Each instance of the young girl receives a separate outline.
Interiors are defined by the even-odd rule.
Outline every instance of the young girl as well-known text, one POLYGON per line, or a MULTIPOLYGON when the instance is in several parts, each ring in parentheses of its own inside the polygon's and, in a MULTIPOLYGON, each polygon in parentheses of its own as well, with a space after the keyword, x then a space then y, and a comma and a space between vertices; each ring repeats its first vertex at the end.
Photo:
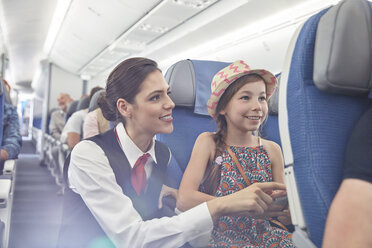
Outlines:
POLYGON ((155 141, 154 136, 158 133, 169 133, 173 131, 172 116, 173 103, 169 96, 170 89, 156 63, 146 58, 131 58, 120 63, 108 76, 105 95, 98 101, 106 120, 119 122, 115 128, 77 144, 71 153, 71 161, 68 168, 69 188, 65 190, 63 215, 58 247, 143 247, 180 247, 188 241, 212 230, 212 221, 225 214, 237 214, 248 215, 252 213, 265 214, 264 210, 259 212, 252 202, 259 201, 266 206, 273 201, 264 191, 286 189, 283 184, 273 182, 262 184, 258 188, 250 187, 234 194, 209 201, 179 215, 169 218, 161 218, 167 214, 158 207, 158 199, 172 191, 164 187, 165 173, 170 157, 169 149, 162 143, 155 141))
MULTIPOLYGON (((185 171, 179 190, 177 206, 179 210, 186 210, 205 201, 231 194, 250 186, 260 185, 256 182, 269 182, 273 181, 284 183, 283 162, 280 147, 274 142, 260 138, 258 134, 259 128, 266 119, 268 111, 267 99, 274 93, 277 82, 274 76, 266 70, 251 70, 244 61, 236 61, 217 73, 212 80, 212 92, 207 105, 208 113, 214 118, 218 125, 217 133, 203 132, 197 139, 188 165, 185 171)), ((209 245, 215 247, 292 247, 291 233, 272 226, 269 221, 252 217, 232 216, 222 216, 214 225, 209 245)), ((280 220, 285 222, 289 220, 288 209, 280 220)), ((258 200, 259 207, 264 206, 258 200)))

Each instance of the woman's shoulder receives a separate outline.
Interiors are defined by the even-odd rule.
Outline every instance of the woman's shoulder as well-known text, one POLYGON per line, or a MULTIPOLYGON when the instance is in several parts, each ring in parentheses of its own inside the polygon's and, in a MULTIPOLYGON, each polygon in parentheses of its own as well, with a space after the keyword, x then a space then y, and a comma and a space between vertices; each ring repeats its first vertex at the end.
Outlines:
POLYGON ((94 142, 90 140, 82 140, 75 146, 71 152, 71 156, 86 156, 91 157, 100 154, 104 153, 101 147, 94 142))

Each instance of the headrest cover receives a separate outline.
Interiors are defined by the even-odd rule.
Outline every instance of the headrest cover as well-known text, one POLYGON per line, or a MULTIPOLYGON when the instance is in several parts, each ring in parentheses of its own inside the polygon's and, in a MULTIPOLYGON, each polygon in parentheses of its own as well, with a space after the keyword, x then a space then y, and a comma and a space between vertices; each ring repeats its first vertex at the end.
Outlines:
POLYGON ((366 96, 372 86, 372 29, 371 10, 368 2, 364 0, 351 0, 343 1, 333 7, 321 17, 318 25, 315 44, 314 57, 314 67, 313 74, 314 84, 321 90, 326 92, 346 95, 361 96, 366 96))
POLYGON ((172 93, 170 96, 177 106, 194 107, 194 113, 204 115, 208 115, 207 108, 207 102, 212 90, 210 87, 213 76, 220 70, 228 65, 229 63, 214 61, 192 60, 183 60, 178 62, 169 68, 165 76, 166 79, 171 88, 172 93))
POLYGON ((73 101, 68 105, 66 113, 69 117, 71 115, 76 111, 77 107, 77 106, 79 102, 78 100, 75 100, 73 101))
POLYGON ((99 97, 101 93, 105 91, 103 88, 102 90, 100 90, 95 93, 94 94, 91 99, 90 103, 89 104, 89 108, 88 112, 90 112, 98 108, 98 104, 97 102, 99 97))
POLYGON ((87 96, 85 96, 80 99, 76 109, 77 111, 88 108, 89 106, 89 97, 87 96))
POLYGON ((193 107, 195 100, 195 77, 193 65, 190 60, 183 60, 176 63, 169 68, 166 73, 165 78, 168 83, 170 87, 172 92, 170 96, 176 106, 180 106, 193 107))
POLYGON ((278 83, 276 88, 274 92, 268 101, 268 113, 271 115, 278 115, 278 111, 279 97, 279 90, 280 80, 281 74, 280 73, 276 75, 275 74, 278 83))

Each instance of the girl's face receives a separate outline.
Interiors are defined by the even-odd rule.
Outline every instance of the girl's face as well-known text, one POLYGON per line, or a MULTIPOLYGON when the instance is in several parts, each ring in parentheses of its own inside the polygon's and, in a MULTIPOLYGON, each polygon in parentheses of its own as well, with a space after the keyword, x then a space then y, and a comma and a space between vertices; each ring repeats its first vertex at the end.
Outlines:
POLYGON ((151 137, 159 133, 171 133, 173 130, 173 125, 172 110, 175 105, 168 95, 170 92, 169 86, 166 82, 161 72, 155 71, 148 75, 142 84, 139 92, 134 99, 134 103, 129 105, 131 111, 129 119, 127 122, 136 133, 141 134, 147 134, 151 137))
POLYGON ((224 115, 227 123, 228 128, 234 128, 244 133, 248 131, 256 131, 265 119, 268 111, 268 107, 266 99, 266 87, 264 82, 262 79, 257 81, 247 83, 240 88, 233 96, 228 103, 224 109, 220 111, 220 114, 224 115))

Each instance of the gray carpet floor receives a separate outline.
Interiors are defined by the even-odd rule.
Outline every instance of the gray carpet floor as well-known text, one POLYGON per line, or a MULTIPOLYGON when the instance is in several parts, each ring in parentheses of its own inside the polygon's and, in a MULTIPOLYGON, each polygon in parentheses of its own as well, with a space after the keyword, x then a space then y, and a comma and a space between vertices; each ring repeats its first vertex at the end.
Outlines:
POLYGON ((17 168, 13 203, 11 224, 10 229, 9 248, 54 248, 58 237, 58 233, 61 220, 62 208, 62 196, 56 194, 59 189, 47 168, 39 166, 39 155, 35 155, 35 149, 33 145, 30 141, 23 141, 22 150, 17 163, 17 168))

